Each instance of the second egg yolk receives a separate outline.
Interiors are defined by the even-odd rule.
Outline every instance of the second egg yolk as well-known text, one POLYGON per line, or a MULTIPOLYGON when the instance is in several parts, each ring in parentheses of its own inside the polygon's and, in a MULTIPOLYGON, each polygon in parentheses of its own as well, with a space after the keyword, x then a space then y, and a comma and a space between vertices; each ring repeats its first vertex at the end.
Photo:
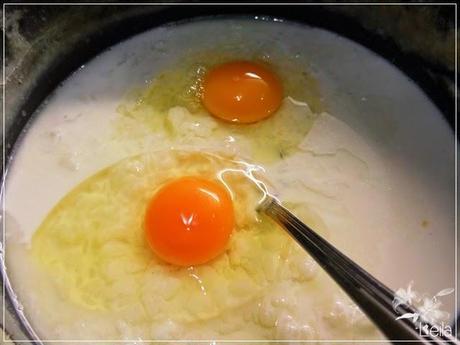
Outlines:
POLYGON ((224 251, 234 226, 234 213, 232 201, 228 192, 220 183, 198 177, 183 177, 166 184, 154 195, 147 207, 145 218, 145 228, 147 241, 152 249, 161 259, 172 264, 182 266, 188 266, 206 263, 224 251))
POLYGON ((251 123, 259 121, 269 116, 279 108, 283 97, 282 86, 277 76, 269 69, 259 64, 247 61, 236 61, 219 65, 209 71, 204 80, 203 87, 202 101, 205 108, 213 115, 227 121, 239 123, 251 123))

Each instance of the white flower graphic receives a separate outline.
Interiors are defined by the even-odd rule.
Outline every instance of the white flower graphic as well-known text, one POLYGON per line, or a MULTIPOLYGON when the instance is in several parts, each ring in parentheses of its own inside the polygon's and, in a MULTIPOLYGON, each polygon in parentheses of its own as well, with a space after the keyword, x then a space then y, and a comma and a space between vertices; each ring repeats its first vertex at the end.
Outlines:
POLYGON ((406 289, 398 289, 395 294, 392 305, 394 310, 397 311, 397 308, 401 305, 410 305, 415 308, 415 312, 411 313, 406 313, 396 318, 396 320, 405 319, 410 319, 420 327, 422 326, 422 323, 427 323, 435 325, 448 320, 450 315, 449 313, 441 310, 442 303, 439 298, 450 294, 455 291, 453 288, 449 288, 441 290, 431 298, 423 297, 413 289, 413 282, 411 281, 406 289))
POLYGON ((419 298, 417 293, 413 290, 412 289, 413 285, 413 281, 411 281, 406 289, 401 288, 396 291, 394 299, 392 304, 395 311, 399 305, 411 305, 419 301, 419 298))
POLYGON ((422 305, 418 307, 419 314, 421 321, 432 324, 437 324, 448 319, 450 314, 439 309, 442 305, 442 302, 441 302, 435 298, 424 298, 422 305))

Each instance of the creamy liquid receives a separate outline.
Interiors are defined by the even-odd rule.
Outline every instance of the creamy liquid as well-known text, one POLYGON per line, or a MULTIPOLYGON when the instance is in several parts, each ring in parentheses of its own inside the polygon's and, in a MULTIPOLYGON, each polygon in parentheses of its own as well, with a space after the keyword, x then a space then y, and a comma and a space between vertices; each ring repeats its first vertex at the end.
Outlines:
MULTIPOLYGON (((415 85, 391 65, 362 47, 326 31, 287 23, 243 20, 198 22, 155 29, 118 44, 79 69, 51 96, 34 119, 16 148, 15 156, 8 170, 5 201, 7 237, 12 245, 6 248, 7 263, 11 280, 28 317, 42 338, 73 339, 85 328, 85 338, 137 339, 135 330, 120 327, 105 334, 76 320, 73 326, 65 325, 57 332, 58 325, 40 320, 40 301, 33 290, 33 273, 20 259, 33 233, 53 206, 74 186, 97 171, 125 157, 152 149, 181 148, 179 144, 138 128, 128 129, 139 131, 138 139, 114 137, 113 127, 119 117, 117 107, 125 94, 135 87, 141 87, 157 73, 184 54, 215 46, 226 36, 257 43, 260 50, 274 44, 309 67, 320 82, 323 98, 330 114, 322 114, 300 146, 301 150, 288 158, 266 166, 268 176, 282 200, 305 203, 322 218, 328 229, 328 240, 392 288, 406 287, 413 279, 415 289, 431 296, 441 289, 454 286, 454 137, 438 110, 415 85)), ((364 318, 324 273, 318 272, 319 293, 301 294, 286 287, 280 291, 267 291, 268 307, 263 302, 258 307, 262 316, 276 317, 278 309, 273 307, 275 300, 287 300, 297 309, 295 313, 278 315, 279 339, 368 339, 377 336, 364 318)), ((213 339, 242 339, 257 338, 249 323, 246 329, 236 329, 216 334, 210 322, 209 328, 184 330, 179 337, 213 339)), ((454 301, 452 295, 443 298, 443 309, 453 313, 454 301)), ((178 338, 174 327, 166 323, 162 332, 169 338, 178 338)), ((212 141, 213 149, 225 149, 228 144, 212 141)), ((187 148, 207 149, 206 141, 187 148)), ((152 337, 163 333, 152 330, 152 337)), ((226 318, 241 318, 240 313, 226 318)))

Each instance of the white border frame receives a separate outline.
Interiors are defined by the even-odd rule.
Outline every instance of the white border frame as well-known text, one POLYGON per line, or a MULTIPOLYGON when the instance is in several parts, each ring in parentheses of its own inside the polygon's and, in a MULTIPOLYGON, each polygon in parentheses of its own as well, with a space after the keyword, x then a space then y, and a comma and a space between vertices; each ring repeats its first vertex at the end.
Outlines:
MULTIPOLYGON (((454 262, 455 296, 454 300, 455 306, 455 335, 458 335, 457 317, 459 316, 458 303, 458 226, 457 222, 458 218, 458 200, 457 196, 458 188, 458 147, 457 138, 458 83, 457 77, 458 67, 458 33, 457 2, 442 2, 410 3, 398 2, 386 3, 360 2, 338 3, 331 2, 319 3, 250 3, 239 2, 231 3, 174 3, 163 2, 155 3, 139 3, 135 2, 129 3, 122 2, 118 3, 95 2, 95 3, 82 2, 56 3, 40 3, 32 2, 26 3, 4 2, 2 8, 2 25, 3 45, 2 68, 2 115, 3 173, 6 174, 5 132, 5 97, 6 93, 5 62, 5 35, 5 14, 7 5, 24 6, 32 5, 55 6, 89 6, 93 5, 102 6, 133 6, 137 5, 154 6, 160 6, 164 5, 173 6, 179 6, 183 5, 190 6, 234 5, 279 6, 293 5, 302 6, 320 5, 327 6, 363 6, 367 5, 378 6, 428 6, 432 5, 441 6, 454 6, 455 12, 455 80, 454 130, 455 134, 454 138, 455 152, 455 198, 454 202, 455 234, 455 264, 454 262)), ((352 339, 342 340, 224 340, 211 340, 207 339, 199 340, 139 340, 135 339, 131 340, 45 340, 40 339, 39 342, 54 343, 65 343, 69 342, 86 343, 124 343, 134 341, 137 343, 169 343, 173 342, 178 343, 207 343, 211 344, 224 343, 325 343, 381 343, 387 341, 402 343, 415 342, 412 340, 389 340, 385 339, 373 340, 356 340, 352 339)), ((3 324, 2 341, 5 343, 14 343, 14 341, 27 342, 34 342, 28 339, 12 340, 6 339, 5 326, 5 320, 6 284, 3 280, 2 315, 2 326, 3 324)), ((3 239, 5 239, 5 209, 2 207, 2 229, 3 239)), ((6 245, 0 245, 0 250, 4 263, 6 245)), ((1 201, 3 206, 5 203, 5 197, 3 180, 2 185, 1 201)))

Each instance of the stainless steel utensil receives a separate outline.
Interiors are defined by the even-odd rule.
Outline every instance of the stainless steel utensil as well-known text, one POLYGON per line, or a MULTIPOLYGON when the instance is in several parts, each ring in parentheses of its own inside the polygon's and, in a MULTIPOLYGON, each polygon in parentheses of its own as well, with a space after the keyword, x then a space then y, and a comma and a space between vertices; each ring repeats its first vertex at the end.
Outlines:
POLYGON ((338 250, 305 224, 273 198, 268 196, 260 206, 258 210, 264 212, 290 233, 290 234, 343 289, 367 315, 375 324, 393 343, 442 344, 454 344, 459 345, 460 341, 452 336, 442 334, 438 336, 422 333, 425 326, 433 327, 427 323, 414 322, 409 319, 396 319, 403 314, 417 312, 414 307, 407 305, 400 305, 394 310, 393 303, 395 293, 338 250))

